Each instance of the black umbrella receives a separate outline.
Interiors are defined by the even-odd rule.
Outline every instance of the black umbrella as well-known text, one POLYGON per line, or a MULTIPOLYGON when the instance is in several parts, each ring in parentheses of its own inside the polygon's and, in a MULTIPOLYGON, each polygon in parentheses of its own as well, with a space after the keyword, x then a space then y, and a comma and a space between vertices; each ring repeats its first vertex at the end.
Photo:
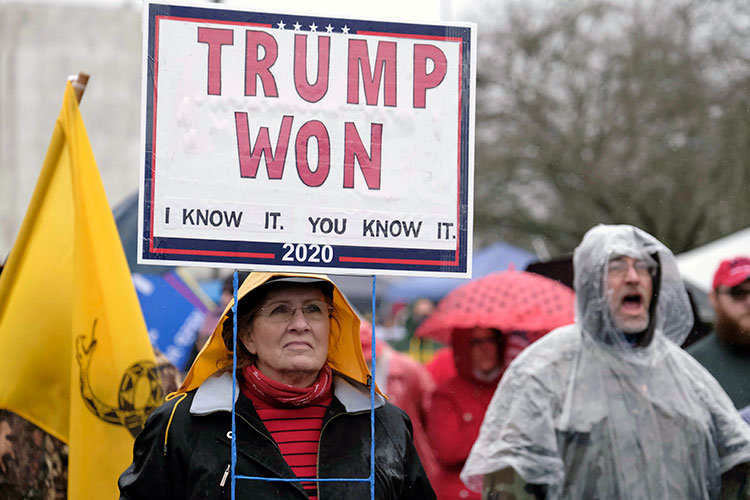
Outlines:
POLYGON ((138 265, 137 260, 138 216, 138 193, 133 193, 113 209, 113 213, 130 271, 134 274, 156 274, 161 275, 167 272, 175 270, 173 266, 153 265, 138 265))

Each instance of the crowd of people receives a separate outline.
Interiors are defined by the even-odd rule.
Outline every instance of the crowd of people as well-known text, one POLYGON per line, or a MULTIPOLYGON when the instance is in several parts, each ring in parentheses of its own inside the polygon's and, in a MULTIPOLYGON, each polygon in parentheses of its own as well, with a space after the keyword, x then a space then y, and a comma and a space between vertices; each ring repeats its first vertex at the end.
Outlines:
MULTIPOLYGON (((680 346, 692 328, 691 306, 673 254, 651 235, 630 226, 600 226, 590 229, 574 252, 574 279, 576 294, 576 322, 552 331, 530 346, 509 366, 488 408, 478 438, 461 473, 461 479, 474 490, 483 489, 485 498, 626 498, 669 499, 747 498, 750 493, 750 429, 717 381, 680 346)), ((750 269, 739 270, 746 281, 750 276, 750 269)))
MULTIPOLYGON (((152 414, 135 442, 132 462, 119 479, 121 500, 230 498, 231 448, 235 444, 236 499, 370 499, 370 470, 374 468, 374 499, 454 500, 631 498, 636 499, 687 499, 750 498, 750 255, 727 258, 716 270, 709 298, 715 312, 714 331, 686 348, 681 347, 693 325, 693 310, 672 252, 652 236, 630 225, 598 225, 587 232, 573 256, 575 297, 570 303, 572 323, 538 333, 513 324, 464 323, 450 330, 449 338, 430 363, 421 363, 377 336, 373 345, 372 325, 359 317, 333 281, 319 274, 254 272, 242 277, 235 307, 230 280, 225 283, 222 305, 207 321, 190 369, 181 381, 163 371, 163 386, 173 394, 152 414), (376 361, 374 381, 370 369, 374 353, 376 361)), ((30 465, 7 453, 0 460, 5 484, 16 483, 18 494, 64 489, 64 446, 39 434, 30 465), (36 473, 32 482, 21 477, 42 460, 50 474, 36 473)), ((0 429, 40 434, 9 415, 0 414, 0 429)))
POLYGON ((237 368, 230 363, 233 346, 228 327, 233 315, 229 303, 175 398, 158 410, 136 442, 133 463, 119 480, 123 499, 167 497, 177 482, 183 490, 172 498, 203 498, 223 481, 229 439, 209 443, 202 435, 219 435, 228 425, 231 369, 237 374, 240 390, 235 404, 244 426, 238 428, 238 474, 257 478, 238 488, 238 498, 292 498, 301 491, 309 498, 369 498, 365 482, 262 482, 256 479, 367 478, 370 437, 367 431, 369 364, 375 352, 375 440, 375 498, 437 498, 441 500, 520 498, 651 498, 655 499, 746 498, 750 493, 750 425, 740 415, 750 404, 746 381, 750 366, 750 257, 725 260, 719 267, 709 297, 716 312, 715 333, 691 345, 690 353, 680 347, 692 328, 694 314, 672 252, 650 235, 634 227, 598 225, 587 233, 574 253, 575 322, 536 336, 507 324, 490 328, 483 321, 451 329, 449 342, 430 363, 422 364, 378 338, 372 345, 372 325, 355 317, 335 285, 322 276, 252 273, 239 292, 237 368))

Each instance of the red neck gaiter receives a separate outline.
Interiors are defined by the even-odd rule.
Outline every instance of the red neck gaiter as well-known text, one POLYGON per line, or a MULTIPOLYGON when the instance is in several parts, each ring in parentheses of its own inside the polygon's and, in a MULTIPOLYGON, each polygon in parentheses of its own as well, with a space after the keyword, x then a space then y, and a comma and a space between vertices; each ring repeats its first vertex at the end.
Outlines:
POLYGON ((262 374, 254 364, 242 369, 238 382, 243 395, 251 399, 257 398, 274 406, 298 407, 311 405, 325 399, 330 395, 332 382, 332 370, 326 363, 320 371, 317 379, 311 386, 304 388, 297 388, 274 380, 262 374))

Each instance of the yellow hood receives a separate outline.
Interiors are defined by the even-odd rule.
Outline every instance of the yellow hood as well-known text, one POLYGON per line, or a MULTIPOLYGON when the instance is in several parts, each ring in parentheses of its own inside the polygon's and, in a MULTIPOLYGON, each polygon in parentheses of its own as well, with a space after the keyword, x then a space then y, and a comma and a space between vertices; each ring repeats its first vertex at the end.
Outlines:
MULTIPOLYGON (((327 362, 332 369, 354 380, 366 385, 370 376, 370 372, 364 358, 359 336, 360 320, 336 285, 325 275, 289 273, 252 272, 238 288, 238 299, 240 300, 250 292, 274 277, 284 276, 308 277, 321 279, 330 282, 333 286, 333 304, 336 321, 332 321, 327 362)), ((224 322, 233 320, 227 316, 235 301, 231 299, 210 338, 196 358, 178 392, 187 392, 200 386, 209 376, 232 364, 232 353, 225 347, 221 334, 224 322)))

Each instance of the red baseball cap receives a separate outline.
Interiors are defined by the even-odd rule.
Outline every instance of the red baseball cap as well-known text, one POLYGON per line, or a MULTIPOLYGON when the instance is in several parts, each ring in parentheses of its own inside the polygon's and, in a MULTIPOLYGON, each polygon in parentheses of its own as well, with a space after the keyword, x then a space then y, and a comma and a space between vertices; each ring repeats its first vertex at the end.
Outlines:
POLYGON ((727 259, 721 262, 713 278, 713 288, 718 289, 721 285, 730 288, 738 285, 746 280, 750 279, 750 257, 740 256, 731 259, 727 259))

